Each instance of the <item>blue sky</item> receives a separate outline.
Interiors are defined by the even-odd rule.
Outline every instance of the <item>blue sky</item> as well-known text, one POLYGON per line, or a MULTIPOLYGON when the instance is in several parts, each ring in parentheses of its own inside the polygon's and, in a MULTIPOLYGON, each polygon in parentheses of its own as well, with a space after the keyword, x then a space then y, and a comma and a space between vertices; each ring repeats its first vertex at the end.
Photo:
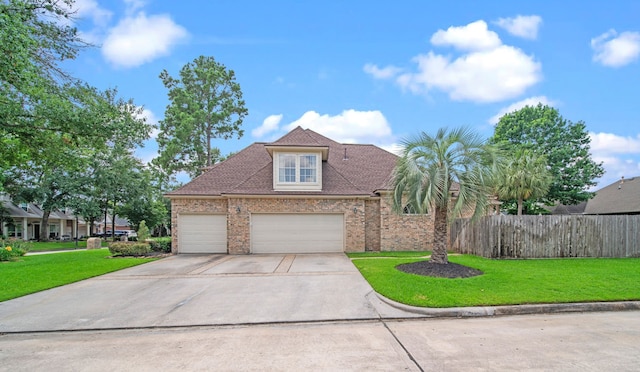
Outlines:
MULTIPOLYGON (((545 103, 556 107, 567 120, 584 121, 591 136, 592 158, 603 162, 607 173, 599 182, 598 189, 622 177, 640 177, 640 1, 593 1, 395 1, 211 1, 77 0, 75 7, 80 34, 98 47, 82 51, 78 58, 64 65, 71 73, 100 88, 117 87, 122 96, 145 108, 145 116, 153 123, 163 119, 168 95, 158 76, 164 68, 175 77, 182 66, 201 55, 210 56, 236 72, 249 113, 243 124, 245 135, 239 140, 217 140, 214 144, 225 153, 237 151, 256 141, 272 141, 299 124, 341 142, 372 143, 391 150, 402 138, 420 131, 433 133, 440 127, 470 126, 488 138, 499 115, 527 104, 545 103)), ((157 146, 152 138, 136 154, 147 162, 157 155, 157 146)))

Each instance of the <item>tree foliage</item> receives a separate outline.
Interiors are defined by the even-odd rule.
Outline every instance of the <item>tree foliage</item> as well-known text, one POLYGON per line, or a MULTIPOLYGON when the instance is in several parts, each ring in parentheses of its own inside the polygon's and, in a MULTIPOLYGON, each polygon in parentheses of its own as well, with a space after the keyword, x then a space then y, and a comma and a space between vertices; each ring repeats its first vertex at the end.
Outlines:
POLYGON ((526 149, 520 149, 505 158, 497 173, 496 192, 501 200, 508 200, 512 199, 516 200, 517 208, 517 215, 522 215, 523 209, 524 201, 531 199, 536 199, 545 196, 548 191, 552 180, 552 176, 547 168, 546 158, 536 154, 530 150, 526 149))
POLYGON ((169 91, 168 95, 171 102, 166 108, 164 120, 160 122, 160 132, 158 136, 159 152, 158 164, 172 174, 184 170, 192 177, 199 175, 204 167, 210 167, 221 153, 211 146, 214 138, 228 139, 237 134, 239 138, 243 135, 242 122, 247 113, 240 86, 235 79, 235 73, 216 61, 213 57, 201 56, 181 68, 178 79, 173 77, 164 69, 160 75, 162 82, 169 91))
POLYGON ((36 202, 43 210, 41 241, 48 238, 48 215, 56 208, 73 207, 78 214, 90 222, 97 218, 97 211, 108 207, 115 208, 121 200, 131 197, 132 183, 123 168, 140 168, 132 159, 131 151, 149 137, 151 126, 140 117, 142 109, 129 100, 120 99, 116 89, 101 91, 69 75, 61 66, 63 62, 75 58, 81 49, 89 45, 82 41, 73 25, 73 0, 2 0, 0 6, 0 190, 7 192, 17 201, 36 202), (121 149, 130 163, 118 168, 109 168, 113 163, 98 164, 116 148, 121 149), (118 172, 119 191, 115 191, 113 172, 118 172))
POLYGON ((472 211, 475 219, 487 211, 492 176, 496 169, 499 159, 499 154, 494 147, 488 145, 475 133, 466 128, 459 128, 449 131, 440 128, 434 137, 423 132, 402 142, 402 154, 394 170, 393 185, 393 209, 401 214, 407 201, 417 213, 426 213, 432 209, 434 213, 434 243, 431 261, 443 264, 448 263, 447 249, 448 231, 448 222, 466 212, 472 211))
POLYGON ((595 180, 605 174, 602 164, 593 161, 589 152, 590 146, 590 139, 584 122, 580 121, 575 123, 562 117, 557 109, 539 103, 536 107, 528 106, 514 112, 504 115, 497 124, 491 142, 504 146, 508 151, 513 152, 519 149, 526 150, 545 156, 552 176, 552 182, 548 191, 541 200, 547 203, 558 202, 564 204, 576 204, 587 200, 594 195, 587 188, 597 185, 595 180))
POLYGON ((118 98, 116 89, 101 91, 72 77, 59 66, 63 62, 76 57, 81 48, 88 46, 79 37, 77 31, 71 24, 73 0, 5 0, 0 3, 0 124, 0 167, 4 169, 37 159, 35 155, 42 149, 54 148, 62 143, 77 144, 98 148, 110 141, 117 140, 132 145, 140 145, 143 139, 148 138, 151 127, 138 117, 141 110, 132 101, 118 98))

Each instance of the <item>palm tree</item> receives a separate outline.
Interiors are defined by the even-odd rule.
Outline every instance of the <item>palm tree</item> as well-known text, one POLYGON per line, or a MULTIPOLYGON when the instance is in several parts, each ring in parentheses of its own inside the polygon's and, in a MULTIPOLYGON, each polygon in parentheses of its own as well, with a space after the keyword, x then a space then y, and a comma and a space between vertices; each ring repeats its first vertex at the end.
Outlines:
POLYGON ((458 128, 450 131, 440 128, 434 137, 423 132, 402 142, 402 154, 395 168, 393 180, 393 209, 400 214, 403 209, 403 202, 407 201, 417 213, 427 213, 432 207, 434 211, 434 243, 430 262, 444 264, 448 263, 447 249, 449 216, 452 220, 465 212, 473 211, 473 217, 476 218, 486 213, 492 177, 498 162, 498 152, 468 128, 458 128), (457 193, 453 188, 456 183, 459 185, 457 193))
POLYGON ((519 150, 514 154, 506 159, 499 172, 499 176, 496 182, 496 192, 501 200, 514 199, 517 201, 517 215, 522 215, 523 209, 523 201, 530 199, 534 199, 542 197, 546 195, 552 182, 552 176, 547 166, 546 157, 538 155, 530 150, 519 150))

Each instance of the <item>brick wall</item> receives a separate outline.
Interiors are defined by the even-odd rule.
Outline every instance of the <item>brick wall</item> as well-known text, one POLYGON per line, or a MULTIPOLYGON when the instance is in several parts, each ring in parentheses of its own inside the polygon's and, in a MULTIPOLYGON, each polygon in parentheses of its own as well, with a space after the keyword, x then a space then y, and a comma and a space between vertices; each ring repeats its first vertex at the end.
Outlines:
POLYGON ((414 215, 396 214, 392 209, 392 202, 388 196, 382 196, 380 200, 380 250, 385 251, 424 250, 430 250, 433 246, 433 215, 414 215))
POLYGON ((187 199, 172 199, 172 252, 177 253, 177 239, 180 229, 177 219, 178 214, 219 213, 227 214, 227 223, 228 253, 233 254, 249 254, 251 250, 250 227, 251 213, 339 213, 345 215, 345 251, 350 252, 374 251, 419 250, 431 249, 433 242, 433 221, 431 215, 398 215, 393 212, 388 198, 382 197, 378 199, 311 199, 271 198, 187 199))
POLYGON ((278 198, 230 198, 228 199, 172 199, 172 252, 177 254, 177 238, 180 230, 177 219, 178 214, 217 213, 227 213, 227 223, 228 253, 233 254, 247 254, 251 252, 250 227, 250 219, 251 213, 334 213, 345 214, 345 251, 350 252, 365 251, 365 200, 351 199, 300 199, 278 198))
POLYGON ((365 200, 365 251, 380 251, 381 247, 380 240, 381 235, 380 232, 381 219, 380 214, 380 199, 365 200))

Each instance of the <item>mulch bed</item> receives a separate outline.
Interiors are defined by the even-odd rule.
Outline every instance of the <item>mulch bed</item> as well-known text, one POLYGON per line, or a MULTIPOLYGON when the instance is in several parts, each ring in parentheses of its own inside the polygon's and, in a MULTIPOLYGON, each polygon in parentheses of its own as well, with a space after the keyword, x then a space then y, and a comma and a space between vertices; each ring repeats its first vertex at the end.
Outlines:
POLYGON ((402 264, 395 267, 399 270, 408 273, 426 276, 442 278, 466 278, 481 275, 484 273, 479 270, 462 265, 450 262, 446 264, 441 264, 433 263, 430 261, 420 261, 412 263, 402 264))

